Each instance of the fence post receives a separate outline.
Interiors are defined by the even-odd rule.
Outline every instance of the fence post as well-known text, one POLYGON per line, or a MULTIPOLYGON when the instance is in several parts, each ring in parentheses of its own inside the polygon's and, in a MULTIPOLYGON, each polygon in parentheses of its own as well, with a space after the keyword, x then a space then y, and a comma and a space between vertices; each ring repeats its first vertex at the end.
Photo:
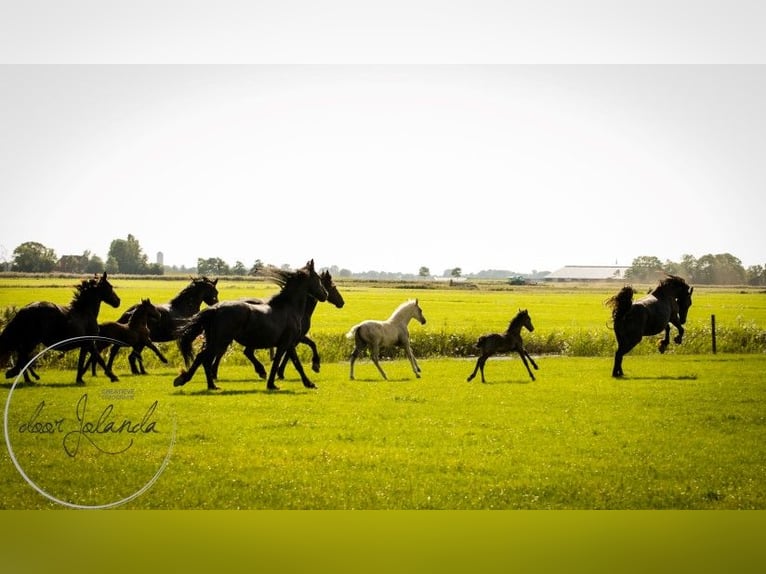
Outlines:
POLYGON ((711 322, 712 344, 712 350, 713 354, 716 354, 717 350, 716 339, 716 321, 715 316, 713 313, 711 316, 711 322))

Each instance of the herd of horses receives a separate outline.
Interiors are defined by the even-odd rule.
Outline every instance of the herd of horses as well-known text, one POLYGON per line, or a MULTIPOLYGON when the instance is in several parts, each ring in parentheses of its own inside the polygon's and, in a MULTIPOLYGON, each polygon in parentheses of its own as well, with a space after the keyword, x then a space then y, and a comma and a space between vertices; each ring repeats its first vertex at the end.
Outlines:
MULTIPOLYGON (((117 321, 98 323, 101 302, 117 308, 121 302, 106 274, 82 281, 69 305, 64 306, 45 301, 31 303, 19 309, 0 334, 0 364, 6 363, 15 355, 14 363, 6 372, 6 379, 22 376, 27 384, 40 378, 34 367, 38 355, 32 355, 39 346, 53 347, 62 352, 79 350, 75 383, 84 384, 83 376, 90 367, 94 376, 99 366, 113 382, 118 380, 112 366, 121 349, 130 348, 129 362, 132 374, 145 374, 141 353, 147 347, 163 362, 168 362, 155 343, 177 341, 186 366, 172 383, 177 387, 185 385, 202 366, 208 389, 215 391, 220 361, 233 342, 239 343, 258 376, 266 380, 269 391, 278 389, 275 380, 283 378, 287 360, 291 361, 306 388, 315 388, 302 366, 296 347, 302 342, 312 349, 312 370, 319 373, 320 359, 316 345, 308 336, 312 314, 319 302, 329 302, 339 308, 343 307, 344 300, 328 271, 318 273, 311 259, 302 268, 295 270, 267 268, 261 274, 281 288, 276 294, 265 299, 218 300, 217 279, 196 278, 167 304, 155 305, 147 298, 126 310, 117 321), (269 373, 255 355, 256 349, 271 349, 273 357, 269 373), (204 341, 195 355, 193 342, 202 336, 204 341), (108 360, 101 355, 110 347, 108 360)), ((680 276, 668 275, 651 292, 636 301, 634 288, 626 286, 606 302, 612 309, 613 328, 617 341, 612 376, 623 377, 622 358, 645 337, 665 333, 658 350, 663 353, 669 345, 671 324, 677 329, 676 344, 681 344, 693 290, 680 276)), ((426 320, 417 298, 401 303, 387 320, 367 320, 353 326, 345 336, 355 343, 350 358, 350 380, 354 379, 354 362, 368 351, 382 378, 387 377, 379 362, 381 348, 402 347, 416 377, 420 377, 420 368, 411 347, 408 326, 413 319, 424 325, 426 320)), ((485 383, 484 366, 493 355, 516 352, 534 382, 535 378, 529 364, 537 371, 538 366, 524 347, 521 329, 534 330, 529 312, 525 308, 512 318, 505 332, 482 335, 476 343, 478 357, 469 382, 480 372, 485 383)))

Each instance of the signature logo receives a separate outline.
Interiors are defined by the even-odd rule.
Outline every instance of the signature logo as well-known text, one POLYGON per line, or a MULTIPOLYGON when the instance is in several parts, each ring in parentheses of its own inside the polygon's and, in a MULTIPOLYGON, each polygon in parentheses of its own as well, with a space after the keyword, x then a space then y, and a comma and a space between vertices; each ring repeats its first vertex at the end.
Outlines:
POLYGON ((69 427, 67 419, 54 417, 46 420, 47 413, 43 413, 47 402, 41 400, 27 421, 19 425, 18 432, 36 434, 63 434, 63 448, 67 455, 73 458, 78 455, 83 438, 101 453, 112 455, 118 455, 124 453, 133 446, 134 440, 131 435, 154 433, 158 433, 157 422, 153 417, 158 405, 157 399, 150 405, 140 420, 136 422, 127 418, 118 419, 114 413, 114 404, 108 404, 95 419, 89 420, 87 411, 88 397, 87 393, 81 396, 76 405, 73 430, 65 430, 69 427), (116 434, 125 435, 127 442, 124 447, 117 450, 112 450, 100 444, 98 439, 99 435, 114 435, 116 434))
POLYGON ((99 378, 89 378, 87 392, 59 379, 72 376, 71 370, 46 372, 46 383, 33 385, 17 390, 26 370, 46 353, 73 341, 102 339, 98 337, 79 337, 57 343, 45 349, 30 361, 17 376, 8 395, 4 416, 5 440, 10 457, 21 477, 38 493, 58 504, 75 508, 107 508, 121 505, 143 494, 154 485, 169 463, 175 440, 176 422, 170 408, 151 395, 151 389, 138 389, 109 381, 108 387, 99 387, 99 378))

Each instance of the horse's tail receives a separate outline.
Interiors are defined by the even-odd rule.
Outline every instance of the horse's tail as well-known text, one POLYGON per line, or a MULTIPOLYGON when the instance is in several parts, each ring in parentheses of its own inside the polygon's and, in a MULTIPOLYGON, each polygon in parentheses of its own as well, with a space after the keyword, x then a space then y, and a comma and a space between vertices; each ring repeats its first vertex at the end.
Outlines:
POLYGON ((0 333, 0 365, 5 365, 14 351, 16 346, 16 342, 18 338, 18 322, 15 320, 16 316, 15 314, 8 322, 0 333))
POLYGON ((213 318, 214 310, 209 307, 194 315, 178 328, 176 334, 178 341, 178 346, 186 364, 189 365, 193 358, 193 342, 202 332, 207 330, 213 318))
POLYGON ((354 326, 345 334, 346 338, 350 339, 354 339, 355 337, 356 332, 361 324, 358 324, 354 326))
POLYGON ((612 308, 612 317, 615 322, 623 318, 631 308, 633 303, 633 297, 635 290, 629 285, 624 287, 615 295, 605 301, 606 305, 612 308))

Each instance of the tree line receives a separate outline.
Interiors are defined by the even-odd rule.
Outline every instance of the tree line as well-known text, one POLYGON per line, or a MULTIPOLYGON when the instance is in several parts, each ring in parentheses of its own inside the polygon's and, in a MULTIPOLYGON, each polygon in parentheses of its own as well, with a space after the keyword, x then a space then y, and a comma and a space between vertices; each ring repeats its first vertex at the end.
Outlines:
MULTIPOLYGON (((118 238, 111 241, 106 261, 88 251, 80 255, 57 256, 54 250, 38 242, 25 242, 15 248, 11 261, 0 261, 0 270, 29 273, 45 273, 56 272, 78 274, 103 273, 137 275, 165 275, 166 267, 157 263, 150 263, 139 242, 133 235, 129 234, 126 239, 118 238)), ((707 254, 697 258, 686 253, 678 263, 670 260, 663 262, 655 256, 640 256, 634 259, 630 267, 625 273, 625 280, 640 282, 653 281, 662 273, 680 275, 693 284, 746 285, 761 286, 766 285, 766 267, 762 265, 744 267, 740 259, 728 253, 718 254, 707 254)), ((266 265, 258 258, 250 267, 239 261, 232 265, 217 257, 207 258, 198 258, 196 270, 183 268, 178 271, 211 276, 244 276, 256 274, 266 265)), ((424 278, 430 276, 429 267, 421 266, 417 274, 366 272, 356 275, 384 279, 424 278)), ((502 270, 490 270, 475 277, 507 279, 513 272, 502 270)), ((334 266, 330 269, 336 277, 352 277, 351 271, 334 266)), ((461 277, 462 271, 460 267, 444 270, 444 277, 461 277)), ((542 278, 546 273, 536 274, 542 278)))
POLYGON ((697 258, 688 254, 683 255, 679 263, 667 259, 664 263, 656 256, 641 256, 634 259, 630 267, 625 273, 625 279, 632 281, 654 281, 660 273, 668 273, 684 277, 690 284, 745 285, 761 286, 766 285, 766 269, 761 265, 756 265, 745 268, 740 259, 729 253, 707 254, 697 258))

